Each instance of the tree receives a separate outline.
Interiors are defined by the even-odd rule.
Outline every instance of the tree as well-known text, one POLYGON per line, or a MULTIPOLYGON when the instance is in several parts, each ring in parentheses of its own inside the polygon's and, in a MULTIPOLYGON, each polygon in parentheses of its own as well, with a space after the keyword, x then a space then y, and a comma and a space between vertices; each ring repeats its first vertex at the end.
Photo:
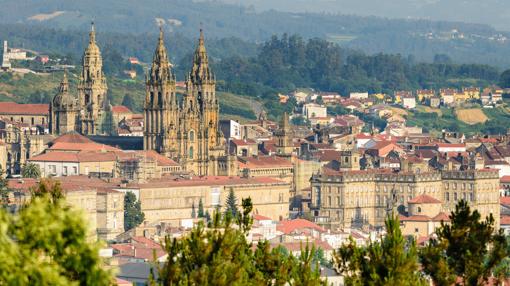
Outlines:
POLYGON ((169 257, 163 266, 157 264, 158 280, 152 280, 152 285, 308 285, 327 285, 321 279, 318 265, 313 259, 315 252, 314 248, 307 247, 303 249, 301 256, 297 257, 290 255, 279 247, 272 249, 267 241, 259 242, 255 251, 246 238, 251 226, 251 217, 252 203, 250 198, 242 200, 242 208, 236 221, 232 216, 222 216, 220 212, 216 211, 209 229, 205 229, 203 223, 199 223, 187 236, 179 239, 166 236, 164 246, 169 257))
POLYGON ((61 196, 51 194, 62 193, 59 185, 44 179, 32 193, 39 193, 16 214, 10 214, 0 208, 0 258, 4 262, 0 266, 0 281, 8 285, 112 285, 113 279, 111 272, 104 270, 99 255, 99 246, 88 242, 86 222, 82 217, 81 213, 70 208, 61 196))
POLYGON ((509 254, 508 243, 502 231, 495 231, 494 226, 495 222, 492 214, 482 222, 480 214, 475 209, 472 213, 467 201, 461 200, 456 206, 455 211, 450 214, 451 224, 442 223, 436 232, 437 238, 431 239, 427 247, 423 248, 420 253, 420 257, 424 272, 430 276, 436 285, 453 285, 459 276, 464 285, 483 285, 509 254))
POLYGON ((226 207, 225 214, 228 215, 228 214, 232 216, 233 217, 237 217, 238 212, 237 205, 237 199, 233 190, 231 189, 229 192, 229 193, 226 200, 226 207))
POLYGON ((141 202, 136 199, 136 195, 132 192, 127 192, 124 199, 124 228, 126 231, 131 229, 137 226, 144 221, 145 215, 141 210, 141 202))
POLYGON ((199 199, 198 210, 198 218, 204 218, 205 216, 203 204, 202 198, 199 199))
POLYGON ((194 202, 192 204, 191 216, 194 220, 196 217, 196 212, 194 202))
POLYGON ((348 244, 343 246, 338 250, 334 252, 333 261, 335 266, 345 277, 345 285, 427 285, 421 276, 419 271, 418 258, 416 246, 414 241, 406 241, 401 232, 398 217, 392 215, 387 218, 385 223, 387 232, 386 236, 382 237, 380 242, 371 242, 365 247, 358 247, 352 238, 348 244))
POLYGON ((5 177, 4 172, 1 166, 0 167, 0 202, 1 204, 4 208, 8 206, 9 202, 9 194, 11 190, 10 189, 8 186, 8 182, 6 178, 5 177))
POLYGON ((128 107, 131 111, 135 111, 136 109, 136 105, 131 95, 127 94, 123 97, 122 101, 122 105, 128 107))
POLYGON ((316 103, 321 105, 324 104, 323 97, 319 95, 318 97, 317 95, 316 102, 316 103))
POLYGON ((510 68, 509 70, 505 70, 500 76, 499 80, 499 84, 501 88, 510 88, 510 68))
POLYGON ((36 179, 41 177, 41 171, 39 167, 39 165, 32 163, 27 163, 23 166, 22 171, 22 177, 25 178, 32 178, 36 179))

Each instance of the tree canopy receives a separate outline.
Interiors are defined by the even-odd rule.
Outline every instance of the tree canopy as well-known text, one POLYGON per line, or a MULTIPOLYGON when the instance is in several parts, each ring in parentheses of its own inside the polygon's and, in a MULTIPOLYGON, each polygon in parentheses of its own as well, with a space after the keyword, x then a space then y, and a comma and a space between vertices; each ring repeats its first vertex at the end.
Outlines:
POLYGON ((124 228, 126 231, 131 229, 137 226, 145 220, 145 214, 141 210, 141 201, 137 200, 136 195, 132 192, 126 192, 124 199, 124 228))
POLYGON ((27 205, 20 209, 19 213, 11 214, 0 208, 0 258, 3 262, 0 266, 0 280, 8 285, 112 285, 113 278, 110 272, 103 270, 98 245, 89 242, 87 235, 87 228, 81 212, 69 208, 65 203, 60 185, 51 181, 43 180, 33 192, 37 194, 27 205))

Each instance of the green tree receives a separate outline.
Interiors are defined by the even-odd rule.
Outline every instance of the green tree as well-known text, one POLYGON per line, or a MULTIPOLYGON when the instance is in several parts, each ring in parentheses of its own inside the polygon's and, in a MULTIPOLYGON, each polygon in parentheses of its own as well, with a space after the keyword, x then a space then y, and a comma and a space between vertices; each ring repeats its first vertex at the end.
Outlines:
POLYGON ((333 260, 335 266, 345 277, 345 285, 427 285, 421 276, 419 270, 417 249, 414 241, 406 241, 401 232, 398 217, 392 215, 387 218, 385 223, 387 232, 386 236, 382 237, 380 242, 371 242, 365 247, 357 246, 355 242, 351 239, 350 243, 342 247, 334 253, 333 260))
POLYGON ((202 198, 199 199, 198 210, 198 218, 204 218, 205 216, 203 204, 202 198))
POLYGON ((124 200, 124 228, 126 231, 131 229, 137 226, 145 220, 145 214, 141 210, 141 202, 136 199, 136 195, 132 192, 126 192, 124 200))
POLYGON ((8 206, 9 202, 9 194, 11 191, 9 187, 8 186, 8 182, 6 178, 3 170, 1 166, 0 167, 0 203, 4 208, 8 206))
POLYGON ((430 276, 436 285, 453 285, 459 276, 462 280, 464 285, 485 285, 489 277, 500 267, 502 262, 509 254, 508 243, 502 231, 495 231, 495 222, 492 214, 483 221, 478 211, 472 211, 466 201, 462 200, 457 204, 454 212, 450 215, 451 224, 443 224, 436 230, 437 238, 430 240, 429 244, 419 253, 424 272, 430 276))
POLYGON ((104 270, 99 254, 99 246, 88 242, 86 222, 82 217, 82 213, 71 209, 63 199, 62 191, 58 184, 44 180, 32 191, 38 194, 16 214, 9 214, 4 210, 0 210, 0 258, 3 262, 0 266, 0 281, 6 285, 113 285, 113 278, 110 272, 104 270), (58 193, 62 195, 53 195, 58 193))
POLYGON ((209 229, 205 229, 202 223, 193 229, 189 235, 179 239, 166 237, 164 246, 168 254, 168 259, 163 266, 157 266, 159 280, 153 281, 151 285, 288 285, 327 285, 320 278, 319 267, 313 260, 316 251, 312 248, 305 248, 300 257, 293 257, 278 247, 271 250, 268 242, 260 242, 254 252, 251 245, 245 238, 251 227, 251 214, 252 206, 251 199, 243 199, 242 208, 236 221, 232 216, 222 216, 220 212, 216 211, 209 229))
POLYGON ((324 104, 323 97, 319 95, 318 97, 317 95, 316 102, 316 103, 321 105, 324 104))
POLYGON ((194 202, 192 204, 191 216, 194 220, 196 217, 196 212, 194 202))
POLYGON ((32 163, 27 163, 23 166, 22 171, 22 177, 25 178, 32 178, 36 179, 41 177, 41 169, 40 171, 39 165, 32 163))
POLYGON ((231 189, 228 194, 227 198, 226 199, 226 206, 225 213, 226 215, 230 214, 233 217, 237 217, 238 213, 237 204, 237 199, 233 190, 231 189))
POLYGON ((500 87, 505 88, 510 88, 510 69, 508 70, 506 70, 500 75, 499 82, 500 87))
POLYGON ((136 109, 136 105, 131 95, 127 94, 123 97, 121 105, 128 107, 131 111, 135 111, 136 109))

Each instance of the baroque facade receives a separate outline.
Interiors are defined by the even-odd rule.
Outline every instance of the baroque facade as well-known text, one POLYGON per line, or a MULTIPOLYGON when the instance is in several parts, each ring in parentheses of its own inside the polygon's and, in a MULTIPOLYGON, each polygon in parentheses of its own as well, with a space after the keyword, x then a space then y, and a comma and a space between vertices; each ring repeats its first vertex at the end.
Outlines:
POLYGON ((50 105, 50 131, 52 134, 59 135, 74 131, 78 132, 84 135, 112 135, 113 129, 112 107, 106 97, 108 88, 107 87, 106 78, 102 69, 102 58, 100 50, 96 43, 94 26, 93 23, 89 36, 89 43, 84 53, 82 60, 82 68, 77 89, 78 96, 76 97, 70 93, 67 73, 64 73, 64 77, 60 85, 58 92, 53 99, 50 105))
POLYGON ((222 173, 220 161, 225 159, 226 155, 224 138, 219 130, 219 105, 216 97, 215 82, 215 77, 209 66, 208 58, 205 46, 203 32, 201 31, 198 45, 193 56, 193 66, 186 78, 186 90, 180 102, 177 97, 175 76, 172 69, 164 43, 163 34, 161 29, 151 68, 146 80, 146 98, 144 108, 145 123, 144 140, 144 150, 154 150, 176 161, 187 171, 199 175, 217 175, 222 173))
POLYGON ((339 228, 362 227, 383 227, 387 212, 395 211, 405 215, 408 210, 408 202, 419 195, 427 195, 440 201, 442 210, 448 213, 454 210, 457 203, 462 199, 470 203, 471 207, 479 211, 483 219, 491 213, 499 226, 500 209, 498 201, 499 193, 499 177, 498 170, 492 169, 477 170, 426 172, 417 173, 411 172, 405 172, 395 173, 383 170, 349 171, 340 172, 328 170, 324 170, 311 178, 311 203, 310 207, 317 222, 332 229, 339 228))

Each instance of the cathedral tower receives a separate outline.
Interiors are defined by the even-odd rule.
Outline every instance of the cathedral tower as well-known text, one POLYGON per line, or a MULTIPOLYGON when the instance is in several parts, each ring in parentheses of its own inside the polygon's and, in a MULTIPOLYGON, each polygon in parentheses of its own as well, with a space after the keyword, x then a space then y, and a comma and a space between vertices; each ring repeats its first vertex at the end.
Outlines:
POLYGON ((56 135, 60 135, 68 132, 75 131, 77 127, 77 118, 79 111, 78 104, 76 98, 69 93, 69 85, 67 75, 67 71, 64 71, 64 76, 62 81, 60 84, 58 92, 53 99, 50 105, 50 119, 49 128, 51 133, 56 135))
POLYGON ((101 125, 101 119, 103 116, 103 112, 104 100, 106 99, 107 89, 106 78, 102 70, 102 59, 100 51, 95 40, 95 33, 94 24, 92 23, 90 34, 89 43, 84 53, 82 61, 82 70, 78 87, 79 102, 80 108, 80 114, 79 118, 80 122, 80 132, 85 135, 92 135, 101 134, 104 129, 101 125))
POLYGON ((292 155, 294 147, 293 146, 293 133, 292 129, 290 125, 289 118, 288 114, 285 112, 280 123, 279 129, 275 132, 275 136, 277 140, 276 144, 277 152, 277 156, 288 157, 292 155))
POLYGON ((145 126, 144 137, 144 150, 154 150, 168 157, 176 157, 178 149, 176 140, 179 115, 179 107, 177 101, 175 79, 164 44, 163 33, 161 27, 157 47, 154 54, 151 68, 146 79, 146 97, 144 107, 145 126))
POLYGON ((226 155, 223 137, 219 129, 219 105, 216 96, 215 82, 215 77, 209 66, 208 56, 206 51, 203 31, 200 30, 199 42, 194 54, 193 59, 192 68, 187 77, 186 82, 186 93, 183 99, 181 114, 181 131, 178 135, 181 139, 181 150, 180 159, 185 165, 187 170, 192 171, 199 175, 213 175, 218 174, 218 158, 226 155))

